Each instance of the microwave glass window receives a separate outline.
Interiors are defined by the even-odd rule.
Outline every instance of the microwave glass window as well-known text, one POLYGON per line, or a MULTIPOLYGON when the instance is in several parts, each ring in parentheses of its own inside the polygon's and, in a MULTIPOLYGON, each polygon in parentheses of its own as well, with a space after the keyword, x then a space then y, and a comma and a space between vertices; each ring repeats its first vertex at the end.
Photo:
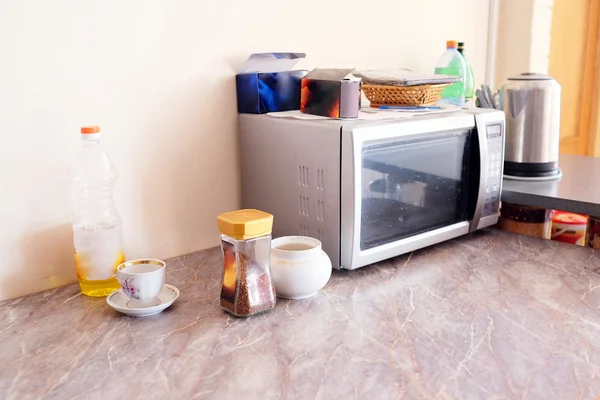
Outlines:
POLYGON ((466 192, 469 161, 469 145, 472 132, 467 130, 440 133, 389 142, 372 142, 365 145, 362 151, 361 250, 367 249, 466 220, 466 192))

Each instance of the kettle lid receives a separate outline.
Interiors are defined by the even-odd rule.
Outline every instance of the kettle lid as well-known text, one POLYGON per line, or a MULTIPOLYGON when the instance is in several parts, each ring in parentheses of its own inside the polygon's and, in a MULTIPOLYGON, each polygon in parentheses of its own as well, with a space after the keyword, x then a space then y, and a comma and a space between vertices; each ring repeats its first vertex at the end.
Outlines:
POLYGON ((516 81, 514 80, 521 81, 525 80, 530 81, 536 81, 553 80, 553 78, 552 77, 547 75, 530 72, 526 72, 519 75, 508 78, 509 81, 516 81))

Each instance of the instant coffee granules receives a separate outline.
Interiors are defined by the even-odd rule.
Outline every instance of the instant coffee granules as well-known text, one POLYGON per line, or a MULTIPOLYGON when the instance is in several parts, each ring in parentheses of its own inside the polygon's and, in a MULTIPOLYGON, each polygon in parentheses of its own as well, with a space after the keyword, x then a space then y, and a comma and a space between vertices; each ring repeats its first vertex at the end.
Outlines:
POLYGON ((249 316, 273 308, 276 301, 275 289, 272 282, 269 265, 271 238, 272 215, 256 210, 242 210, 234 212, 222 214, 218 217, 219 228, 222 234, 223 268, 220 304, 223 309, 237 316, 249 316))

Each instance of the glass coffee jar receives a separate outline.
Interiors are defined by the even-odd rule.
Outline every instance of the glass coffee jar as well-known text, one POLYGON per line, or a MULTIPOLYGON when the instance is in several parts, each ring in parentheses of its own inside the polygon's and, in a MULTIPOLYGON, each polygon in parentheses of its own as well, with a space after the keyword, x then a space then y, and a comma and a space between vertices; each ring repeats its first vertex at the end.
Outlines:
POLYGON ((269 264, 273 215, 257 210, 248 209, 225 213, 218 216, 218 226, 221 233, 221 245, 223 253, 223 270, 221 282, 220 304, 222 309, 238 317, 246 317, 264 311, 272 309, 275 305, 276 299, 275 289, 272 281, 269 264))
POLYGON ((517 205, 504 202, 502 204, 501 213, 498 224, 501 229, 515 233, 547 239, 551 239, 553 210, 534 207, 517 205))
POLYGON ((589 216, 587 228, 586 239, 587 246, 600 251, 600 217, 589 216))

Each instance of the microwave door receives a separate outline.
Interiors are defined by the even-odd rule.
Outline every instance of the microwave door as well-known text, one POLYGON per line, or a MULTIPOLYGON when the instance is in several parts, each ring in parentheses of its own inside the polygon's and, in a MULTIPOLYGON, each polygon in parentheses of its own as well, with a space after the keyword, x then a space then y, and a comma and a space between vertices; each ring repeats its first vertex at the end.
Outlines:
POLYGON ((476 132, 473 128, 473 115, 459 115, 454 118, 443 118, 445 123, 440 131, 431 131, 431 120, 425 125, 401 123, 389 125, 387 130, 379 128, 358 128, 343 136, 342 155, 342 228, 341 259, 343 267, 352 269, 401 254, 467 233, 470 227, 469 220, 474 214, 474 199, 479 193, 479 186, 472 183, 480 178, 471 176, 471 164, 478 165, 480 159, 472 160, 476 132), (352 146, 345 146, 345 140, 351 140, 352 146), (478 193, 468 191, 475 185, 478 193), (353 207, 351 216, 348 207, 353 207), (344 162, 353 161, 351 166, 344 162), (429 131, 419 131, 419 127, 429 131), (351 198, 353 205, 347 204, 351 198))

